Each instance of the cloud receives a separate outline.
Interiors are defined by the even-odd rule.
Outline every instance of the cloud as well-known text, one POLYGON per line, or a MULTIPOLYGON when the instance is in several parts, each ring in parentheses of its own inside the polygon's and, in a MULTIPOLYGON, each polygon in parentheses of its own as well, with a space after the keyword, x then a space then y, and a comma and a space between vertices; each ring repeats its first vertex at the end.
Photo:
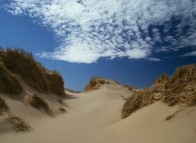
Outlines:
POLYGON ((196 57, 196 51, 192 51, 192 52, 187 53, 181 56, 185 57, 194 56, 196 57))
POLYGON ((154 61, 158 61, 161 60, 152 56, 154 52, 158 53, 175 51, 188 46, 196 46, 196 2, 192 0, 144 0, 120 0, 122 1, 116 0, 13 0, 3 5, 5 9, 14 15, 26 15, 31 17, 39 23, 53 30, 54 31, 59 42, 59 46, 55 48, 53 52, 42 51, 38 55, 42 57, 79 63, 90 63, 95 62, 101 58, 107 58, 111 59, 121 57, 127 57, 131 59, 140 59, 142 58, 154 61))

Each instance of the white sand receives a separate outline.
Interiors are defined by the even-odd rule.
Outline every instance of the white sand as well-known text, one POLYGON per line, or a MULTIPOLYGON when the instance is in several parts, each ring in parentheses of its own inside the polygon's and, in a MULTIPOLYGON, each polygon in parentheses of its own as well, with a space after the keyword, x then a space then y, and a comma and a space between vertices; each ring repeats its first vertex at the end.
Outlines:
MULTIPOLYGON (((64 101, 65 105, 63 106, 67 109, 68 113, 58 115, 54 117, 50 117, 41 113, 28 105, 25 104, 18 101, 14 101, 10 99, 6 99, 12 111, 16 114, 20 111, 19 114, 29 121, 34 130, 30 132, 20 133, 16 133, 10 129, 3 117, 0 117, 0 139, 0 143, 77 143, 196 143, 196 107, 186 108, 178 113, 170 121, 165 121, 166 117, 180 109, 179 107, 169 107, 159 102, 155 103, 136 112, 127 118, 122 120, 121 117, 121 110, 125 101, 123 100, 122 96, 127 96, 131 94, 127 89, 122 87, 119 85, 104 85, 101 89, 85 93, 73 94, 73 98, 68 99, 64 101)), ((50 98, 50 102, 52 102, 52 98, 50 98)))

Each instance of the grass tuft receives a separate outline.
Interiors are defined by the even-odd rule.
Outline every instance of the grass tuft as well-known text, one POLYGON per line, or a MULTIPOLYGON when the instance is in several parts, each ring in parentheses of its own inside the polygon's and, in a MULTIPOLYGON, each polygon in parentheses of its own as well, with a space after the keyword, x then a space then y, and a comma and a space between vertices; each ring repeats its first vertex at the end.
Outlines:
POLYGON ((104 79, 100 77, 95 77, 93 78, 92 78, 86 86, 84 90, 86 92, 96 89, 98 89, 101 85, 110 83, 104 79))
POLYGON ((28 101, 30 104, 31 105, 36 108, 40 110, 43 110, 47 112, 49 111, 49 106, 47 102, 42 98, 35 93, 35 94, 31 96, 28 100, 28 101))
POLYGON ((196 64, 192 65, 179 67, 169 80, 165 83, 165 88, 163 102, 167 103, 168 105, 173 106, 177 104, 183 104, 188 106, 192 106, 196 105, 196 64))
POLYGON ((154 99, 153 95, 150 93, 152 93, 151 91, 146 89, 147 90, 142 90, 135 93, 130 97, 129 97, 124 105, 123 109, 122 110, 122 118, 126 118, 127 117, 134 112, 144 107, 153 103, 154 99))
POLYGON ((8 112, 9 110, 9 108, 4 99, 0 97, 0 115, 4 113, 4 112, 8 112))
POLYGON ((62 112, 67 112, 65 111, 67 110, 62 107, 61 107, 58 109, 62 112))
POLYGON ((16 75, 9 72, 2 62, 0 62, 0 92, 3 93, 9 94, 12 95, 17 95, 23 92, 24 91, 22 86, 19 81, 19 77, 16 75))
POLYGON ((28 131, 32 129, 29 123, 30 122, 27 122, 23 119, 12 114, 8 114, 7 120, 12 124, 15 131, 17 132, 28 131))

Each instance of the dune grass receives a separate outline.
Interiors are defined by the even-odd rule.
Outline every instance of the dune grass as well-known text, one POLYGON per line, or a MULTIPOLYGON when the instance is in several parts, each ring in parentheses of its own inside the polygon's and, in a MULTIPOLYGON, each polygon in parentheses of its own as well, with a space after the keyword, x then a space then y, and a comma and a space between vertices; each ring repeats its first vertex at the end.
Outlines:
POLYGON ((131 91, 134 90, 132 89, 134 88, 129 85, 123 85, 124 87, 131 91))
POLYGON ((165 74, 162 74, 157 78, 154 80, 153 85, 156 85, 163 84, 169 80, 169 76, 168 75, 164 73, 165 74))
POLYGON ((125 118, 132 114, 134 112, 144 107, 153 103, 154 99, 154 98, 151 91, 146 89, 144 90, 142 90, 135 93, 130 97, 129 97, 124 105, 123 109, 122 110, 122 118, 125 118))
POLYGON ((30 122, 27 122, 23 119, 12 114, 8 114, 7 120, 13 125, 13 129, 17 132, 28 131, 32 129, 29 123, 30 122))
POLYGON ((96 89, 98 89, 101 85, 110 83, 101 77, 92 77, 94 78, 90 79, 89 83, 86 85, 84 90, 85 92, 90 91, 96 89))
POLYGON ((16 95, 22 93, 24 91, 22 86, 19 81, 19 77, 16 75, 9 72, 2 62, 0 62, 0 92, 3 93, 9 94, 12 95, 16 95))
MULTIPOLYGON (((186 66, 183 66, 178 68, 170 78, 166 75, 162 75, 155 80, 153 86, 147 89, 142 90, 135 93, 130 97, 126 101, 122 110, 122 118, 126 118, 134 112, 144 107, 153 103, 157 100, 157 99, 156 95, 159 94, 160 96, 159 100, 166 104, 170 106, 178 105, 189 106, 195 106, 196 104, 196 64, 192 65, 186 66)), ((168 117, 168 121, 169 119, 171 117, 168 117)))
POLYGON ((192 106, 196 105, 196 64, 192 65, 179 67, 169 80, 165 83, 165 88, 163 102, 164 102, 171 106, 178 104, 183 104, 188 106, 192 106))
POLYGON ((36 94, 34 94, 28 98, 28 103, 29 101, 30 105, 40 110, 43 110, 47 112, 50 110, 49 107, 48 103, 42 98, 35 93, 36 94))
MULTIPOLYGON (((0 49, 0 60, 4 65, 4 66, 7 70, 8 71, 14 75, 16 75, 30 86, 36 90, 41 93, 47 93, 51 92, 60 96, 64 96, 65 95, 64 88, 64 84, 63 80, 61 76, 58 72, 54 71, 50 71, 48 70, 41 64, 34 60, 32 54, 28 53, 21 49, 0 49)), ((7 86, 4 84, 2 84, 2 86, 7 86)), ((15 79, 14 76, 13 79, 15 79)))
POLYGON ((11 50, 13 49, 7 49, 6 51, 1 54, 2 58, 3 61, 8 70, 18 75, 29 85, 35 89, 40 92, 47 92, 48 90, 48 88, 45 83, 46 83, 46 80, 42 73, 40 66, 37 63, 33 58, 32 54, 26 53, 24 50, 20 49, 11 50))
POLYGON ((0 99, 0 115, 4 113, 4 112, 8 112, 9 110, 9 108, 5 101, 1 96, 0 99))
POLYGON ((48 86, 49 87, 49 91, 56 94, 60 96, 64 96, 65 94, 64 86, 64 82, 61 76, 57 71, 54 71, 50 74, 46 74, 48 86))
POLYGON ((58 109, 62 112, 67 112, 65 108, 61 107, 58 109))

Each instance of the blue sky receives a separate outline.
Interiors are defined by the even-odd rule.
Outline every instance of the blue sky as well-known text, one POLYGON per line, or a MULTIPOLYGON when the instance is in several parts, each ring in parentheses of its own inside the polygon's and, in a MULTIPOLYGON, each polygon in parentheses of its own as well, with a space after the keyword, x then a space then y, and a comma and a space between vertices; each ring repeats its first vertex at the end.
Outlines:
POLYGON ((29 52, 32 52, 35 58, 45 66, 52 70, 57 70, 63 76, 66 87, 76 90, 82 90, 87 82, 94 76, 102 76, 108 78, 117 80, 123 84, 130 84, 138 88, 148 87, 157 76, 164 72, 171 75, 177 66, 188 64, 196 63, 196 4, 195 0, 144 0, 140 0, 136 1, 132 0, 109 0, 99 1, 93 0, 89 1, 83 0, 44 0, 40 1, 34 0, 0 0, 0 45, 4 47, 22 48, 29 52))

